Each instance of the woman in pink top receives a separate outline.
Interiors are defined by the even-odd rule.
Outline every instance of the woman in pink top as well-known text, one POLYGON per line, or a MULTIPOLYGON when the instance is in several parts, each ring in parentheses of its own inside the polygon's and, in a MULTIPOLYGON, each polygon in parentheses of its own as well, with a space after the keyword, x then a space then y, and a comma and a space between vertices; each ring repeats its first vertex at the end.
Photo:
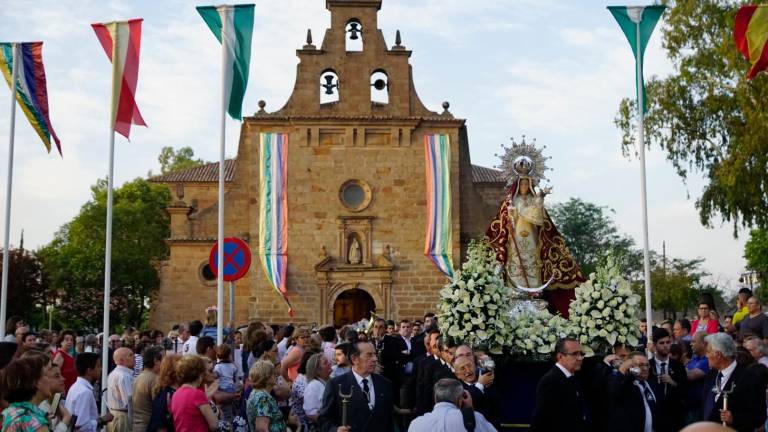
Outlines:
POLYGON ((182 358, 177 365, 176 369, 177 377, 182 384, 176 391, 171 399, 170 411, 173 416, 175 432, 201 432, 216 431, 218 420, 211 407, 205 392, 201 387, 208 365, 202 357, 195 355, 189 355, 182 358))
POLYGON ((295 381, 298 375, 298 371, 303 354, 310 341, 310 332, 306 329, 299 329, 294 334, 295 345, 288 351, 281 363, 281 374, 283 378, 292 382, 295 381))
POLYGON ((710 315, 711 308, 709 303, 703 302, 698 305, 698 318, 692 322, 692 334, 702 331, 704 331, 708 334, 713 334, 718 332, 718 324, 717 320, 712 319, 710 315))

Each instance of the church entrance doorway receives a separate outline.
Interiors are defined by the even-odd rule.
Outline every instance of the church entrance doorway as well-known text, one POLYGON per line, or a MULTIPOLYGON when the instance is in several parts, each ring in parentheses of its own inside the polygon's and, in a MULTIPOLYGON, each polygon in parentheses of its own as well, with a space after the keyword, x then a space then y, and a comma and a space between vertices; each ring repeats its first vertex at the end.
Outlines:
POLYGON ((338 328, 344 325, 360 321, 361 319, 370 318, 370 312, 376 309, 375 303, 372 297, 364 290, 355 288, 347 290, 341 293, 336 299, 333 306, 334 326, 338 328))

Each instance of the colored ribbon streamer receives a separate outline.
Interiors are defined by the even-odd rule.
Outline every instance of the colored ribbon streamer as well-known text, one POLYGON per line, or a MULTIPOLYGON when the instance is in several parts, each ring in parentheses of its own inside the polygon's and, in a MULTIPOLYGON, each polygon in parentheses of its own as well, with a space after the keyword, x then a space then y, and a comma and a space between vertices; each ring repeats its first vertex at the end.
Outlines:
POLYGON ((42 42, 28 42, 15 44, 9 43, 0 43, 0 69, 10 88, 13 65, 13 49, 17 51, 19 62, 16 81, 16 98, 23 112, 49 152, 51 148, 51 140, 52 138, 61 156, 60 141, 52 127, 49 115, 48 99, 46 77, 42 57, 42 42))
POLYGON ((260 140, 259 235, 259 253, 265 274, 270 283, 285 302, 289 309, 289 314, 293 317, 293 309, 288 299, 286 283, 287 265, 288 260, 287 245, 288 234, 287 229, 287 191, 286 187, 287 169, 288 135, 284 133, 260 133, 260 140))
POLYGON ((453 278, 452 247, 450 169, 451 165, 450 141, 448 135, 441 134, 425 135, 425 151, 427 194, 427 210, 428 214, 426 231, 425 254, 443 274, 450 278, 453 278))

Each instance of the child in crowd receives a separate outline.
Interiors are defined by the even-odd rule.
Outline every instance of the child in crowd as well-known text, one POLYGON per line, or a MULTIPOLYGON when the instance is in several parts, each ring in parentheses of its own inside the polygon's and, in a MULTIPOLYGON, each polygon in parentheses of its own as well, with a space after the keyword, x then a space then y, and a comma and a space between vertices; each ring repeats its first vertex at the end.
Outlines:
MULTIPOLYGON (((226 393, 236 393, 242 390, 242 386, 239 379, 237 366, 232 360, 232 350, 230 346, 226 344, 221 344, 216 347, 217 362, 214 369, 219 381, 219 390, 226 393)), ((222 404, 221 409, 223 417, 222 419, 228 423, 232 422, 234 415, 234 408, 238 404, 234 401, 222 404)))

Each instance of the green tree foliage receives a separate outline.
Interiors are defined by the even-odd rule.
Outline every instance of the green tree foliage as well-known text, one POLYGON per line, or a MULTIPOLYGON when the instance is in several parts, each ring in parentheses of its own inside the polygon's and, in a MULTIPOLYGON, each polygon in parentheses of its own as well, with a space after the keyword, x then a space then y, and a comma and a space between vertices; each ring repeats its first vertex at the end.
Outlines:
MULTIPOLYGON (((10 249, 9 259, 8 292, 7 309, 10 315, 20 315, 30 324, 37 327, 44 324, 45 307, 54 299, 48 289, 48 285, 42 270, 42 265, 36 254, 20 247, 15 249, 10 249)), ((4 252, 0 249, 0 260, 4 252)))
POLYGON ((576 198, 572 198, 565 202, 553 205, 548 210, 559 231, 563 236, 569 249, 582 269, 582 273, 586 276, 595 271, 598 264, 612 251, 614 255, 626 263, 621 265, 630 273, 626 276, 632 280, 642 265, 641 253, 634 247, 634 241, 625 235, 620 233, 611 217, 615 210, 576 198))
MULTIPOLYGON (((169 235, 169 219, 165 209, 171 198, 167 187, 150 183, 142 179, 137 179, 122 186, 114 191, 111 290, 111 320, 113 324, 128 324, 139 326, 144 318, 147 302, 159 285, 158 262, 167 257, 168 249, 164 241, 169 235)), ((40 250, 40 255, 51 284, 60 294, 59 313, 66 316, 70 325, 82 327, 98 327, 102 318, 105 245, 106 207, 106 180, 100 180, 92 189, 92 199, 85 204, 74 219, 60 228, 52 242, 40 250)))
MULTIPOLYGON (((717 217, 733 223, 734 235, 739 226, 768 227, 768 110, 768 74, 760 74, 751 81, 746 80, 749 64, 736 49, 733 39, 734 16, 743 1, 709 0, 678 0, 663 19, 666 23, 662 30, 663 46, 676 71, 666 78, 653 78, 647 84, 649 110, 645 119, 645 130, 650 142, 655 142, 662 148, 680 176, 685 179, 692 171, 703 173, 709 182, 696 202, 702 224, 709 227, 717 217)), ((635 99, 625 99, 621 102, 615 122, 622 131, 625 153, 635 144, 635 99)))
MULTIPOLYGON (((658 255, 654 254, 654 260, 651 274, 652 296, 652 303, 653 309, 662 311, 665 317, 675 318, 678 312, 682 312, 685 316, 690 308, 697 304, 699 298, 704 291, 709 292, 706 285, 702 283, 702 279, 709 274, 701 266, 704 261, 703 257, 689 260, 675 258, 666 260, 666 264, 658 255)), ((639 292, 644 290, 643 284, 638 284, 639 292)))
POLYGON ((755 229, 750 231, 750 237, 745 245, 745 249, 744 256, 747 261, 747 267, 751 270, 758 272, 762 279, 768 274, 768 230, 764 229, 755 229))
POLYGON ((161 166, 161 174, 163 175, 175 171, 197 167, 207 163, 200 159, 194 159, 194 150, 190 147, 184 147, 174 150, 173 147, 168 146, 162 148, 160 155, 158 156, 158 160, 161 166))

